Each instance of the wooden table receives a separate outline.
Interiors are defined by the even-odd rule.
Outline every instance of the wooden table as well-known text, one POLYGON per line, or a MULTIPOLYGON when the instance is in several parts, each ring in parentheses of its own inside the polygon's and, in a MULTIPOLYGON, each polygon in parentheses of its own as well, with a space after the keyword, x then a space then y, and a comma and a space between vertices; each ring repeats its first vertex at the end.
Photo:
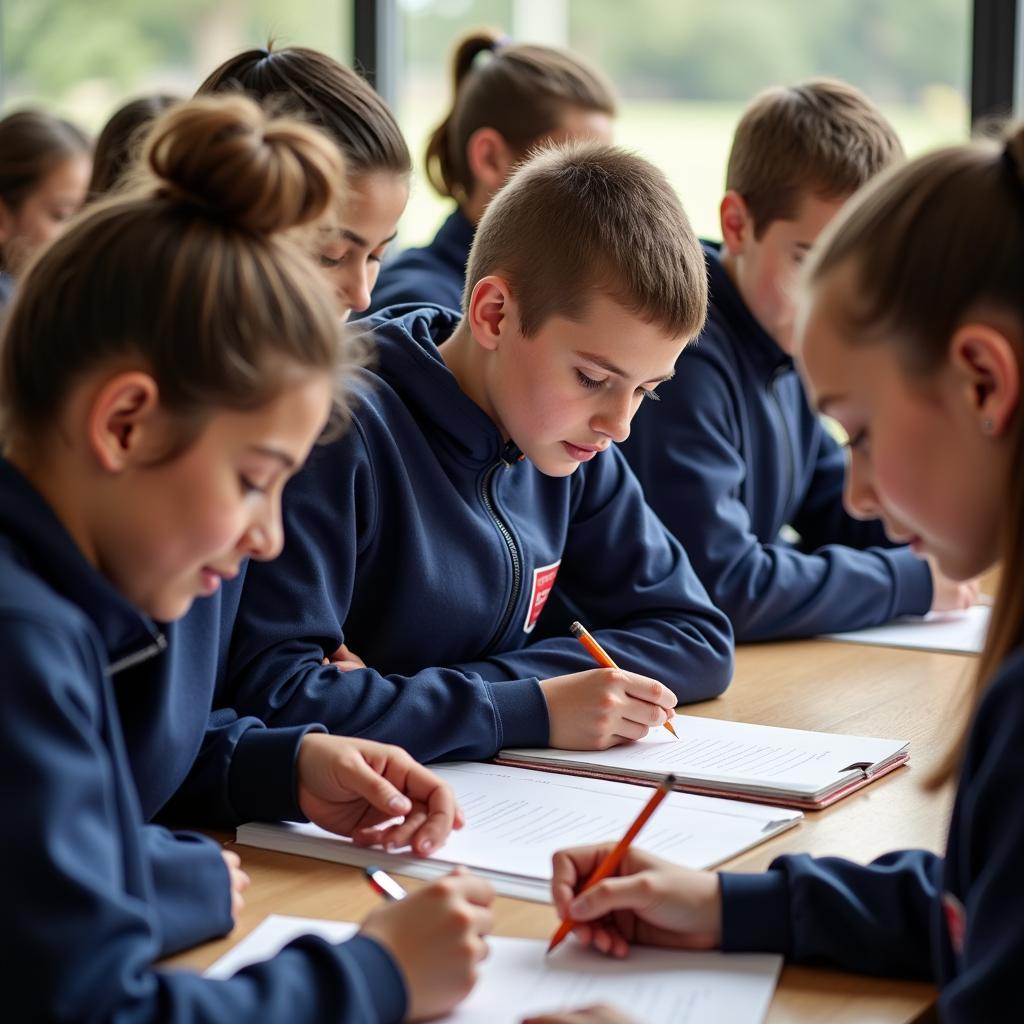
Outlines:
MULTIPOLYGON (((779 853, 803 851, 867 860, 892 849, 914 847, 942 850, 952 796, 951 788, 928 790, 925 782, 959 729, 959 716, 976 662, 972 657, 818 641, 740 647, 734 681, 724 697, 687 708, 685 713, 767 724, 911 740, 911 764, 824 811, 809 813, 800 825, 732 860, 729 870, 761 870, 779 853)), ((358 871, 326 862, 242 847, 238 849, 253 880, 243 916, 230 938, 205 945, 166 962, 170 966, 204 969, 272 912, 344 920, 359 920, 377 901, 358 871)), ((769 1024, 892 1024, 930 1019, 936 992, 931 985, 866 978, 833 971, 786 966, 768 1017, 769 1024)), ((550 907, 499 897, 496 914, 497 934, 547 939, 557 923, 550 907)), ((422 883, 407 879, 410 889, 422 883)))

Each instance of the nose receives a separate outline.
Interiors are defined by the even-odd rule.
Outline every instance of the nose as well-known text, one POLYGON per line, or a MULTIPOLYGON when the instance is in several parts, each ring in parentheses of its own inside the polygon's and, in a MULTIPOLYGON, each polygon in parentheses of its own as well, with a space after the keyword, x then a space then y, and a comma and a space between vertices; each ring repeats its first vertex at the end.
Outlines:
POLYGON ((591 421, 591 428, 618 443, 625 441, 630 433, 630 423, 639 403, 628 391, 617 392, 615 391, 610 390, 605 405, 591 421))
POLYGON ((366 261, 353 259, 340 270, 337 280, 337 291, 343 303, 351 312, 358 313, 366 310, 370 304, 371 283, 370 276, 366 261))
POLYGON ((266 503, 269 507, 264 508, 260 514, 254 517, 244 535, 240 546, 247 555, 258 561, 268 561, 277 557, 282 552, 284 541, 284 531, 281 517, 280 500, 266 503))
POLYGON ((855 452, 847 464, 844 486, 843 502, 848 513, 854 518, 864 520, 876 518, 880 515, 881 508, 872 484, 868 469, 862 465, 863 460, 857 458, 855 452))

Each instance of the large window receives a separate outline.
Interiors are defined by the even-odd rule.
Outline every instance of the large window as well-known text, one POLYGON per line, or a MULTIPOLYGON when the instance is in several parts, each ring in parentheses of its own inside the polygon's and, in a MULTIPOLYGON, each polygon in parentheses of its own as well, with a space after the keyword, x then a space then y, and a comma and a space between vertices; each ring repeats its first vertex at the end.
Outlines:
POLYGON ((141 0, 0 0, 2 97, 4 111, 25 103, 43 104, 94 132, 123 101, 144 93, 165 92, 188 97, 211 70, 231 54, 276 37, 280 44, 303 44, 319 48, 346 62, 351 60, 352 0, 141 0))
MULTIPOLYGON (((518 41, 567 45, 597 64, 615 81, 623 101, 616 139, 648 157, 666 171, 677 188, 700 234, 718 237, 717 210, 732 131, 746 100, 763 87, 820 75, 841 77, 863 88, 889 115, 911 155, 936 145, 965 139, 968 133, 971 0, 714 0, 401 0, 403 57, 398 116, 418 162, 422 161, 423 142, 450 102, 447 59, 457 35, 477 25, 500 26, 518 41)), ((406 242, 428 239, 447 209, 420 176, 402 229, 406 242)))

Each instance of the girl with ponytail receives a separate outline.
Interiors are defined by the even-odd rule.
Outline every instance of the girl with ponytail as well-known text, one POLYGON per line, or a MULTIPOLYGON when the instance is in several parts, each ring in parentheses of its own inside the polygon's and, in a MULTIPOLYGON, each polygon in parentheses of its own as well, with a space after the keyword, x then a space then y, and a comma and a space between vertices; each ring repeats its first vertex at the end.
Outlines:
POLYGON ((507 37, 491 30, 477 30, 458 42, 452 60, 452 107, 428 140, 425 163, 428 180, 440 195, 454 200, 457 205, 429 246, 408 250, 383 268, 371 305, 373 311, 401 302, 429 302, 460 309, 466 262, 476 225, 491 199, 533 147, 546 142, 586 138, 610 143, 617 104, 611 87, 601 74, 568 51, 540 45, 513 44, 507 37))
MULTIPOLYGON (((4 713, 0 719, 0 812, 7 827, 0 895, 5 915, 0 970, 10 1020, 235 1022, 239 1020, 377 1022, 430 1017, 445 1012, 469 991, 490 918, 487 885, 466 875, 451 876, 369 916, 356 937, 341 946, 303 937, 271 959, 222 982, 153 968, 156 958, 230 929, 247 883, 236 856, 201 836, 180 837, 146 824, 114 693, 120 681, 125 714, 138 713, 166 665, 217 655, 180 646, 172 627, 197 599, 209 600, 238 575, 245 559, 271 559, 282 547, 280 492, 326 425, 336 388, 351 368, 334 303, 303 237, 336 205, 344 167, 337 148, 310 126, 265 116, 254 103, 237 96, 182 104, 155 122, 143 158, 149 179, 136 190, 93 205, 26 269, 0 337, 0 651, 4 713)), ((171 688, 159 712, 175 721, 175 744, 202 765, 195 787, 236 817, 306 816, 361 843, 388 840, 425 850, 444 841, 458 814, 447 786, 395 747, 325 735, 320 727, 273 730, 222 711, 209 732, 177 728, 181 693, 171 688)), ((200 724, 211 714, 212 672, 196 708, 200 724)))
MULTIPOLYGON (((936 151, 889 172, 856 195, 821 236, 808 260, 797 318, 797 353, 810 398, 819 410, 839 420, 851 440, 846 500, 853 515, 881 518, 892 538, 930 556, 951 579, 969 579, 1000 563, 1004 567, 984 652, 978 662, 973 690, 951 722, 951 734, 961 733, 931 783, 956 779, 957 789, 944 856, 920 850, 889 852, 866 866, 835 858, 779 856, 763 874, 689 872, 639 851, 628 856, 618 878, 573 897, 601 849, 587 848, 556 854, 553 886, 558 910, 581 922, 582 940, 618 956, 634 941, 679 947, 781 952, 794 962, 829 965, 869 974, 931 979, 941 987, 938 1016, 948 1024, 1020 1020, 1019 973, 1024 960, 1024 819, 1019 804, 1024 782, 1024 293, 1024 128, 1016 128, 1001 145, 983 142, 936 151)), ((573 1020, 604 1024, 623 1018, 595 1009, 573 1020)))

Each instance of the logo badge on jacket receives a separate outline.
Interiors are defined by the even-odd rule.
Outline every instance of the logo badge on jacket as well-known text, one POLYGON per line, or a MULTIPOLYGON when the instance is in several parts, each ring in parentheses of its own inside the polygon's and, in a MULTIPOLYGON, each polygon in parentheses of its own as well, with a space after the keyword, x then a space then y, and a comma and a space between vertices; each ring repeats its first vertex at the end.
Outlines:
POLYGON ((946 921, 951 944, 957 957, 961 955, 963 950, 966 919, 965 909, 961 901, 953 894, 947 891, 942 894, 942 905, 946 921))
POLYGON ((536 568, 533 574, 533 581, 530 602, 528 606, 526 619, 523 628, 524 632, 529 633, 533 630, 548 599, 557 575, 561 560, 561 559, 549 565, 536 568))

